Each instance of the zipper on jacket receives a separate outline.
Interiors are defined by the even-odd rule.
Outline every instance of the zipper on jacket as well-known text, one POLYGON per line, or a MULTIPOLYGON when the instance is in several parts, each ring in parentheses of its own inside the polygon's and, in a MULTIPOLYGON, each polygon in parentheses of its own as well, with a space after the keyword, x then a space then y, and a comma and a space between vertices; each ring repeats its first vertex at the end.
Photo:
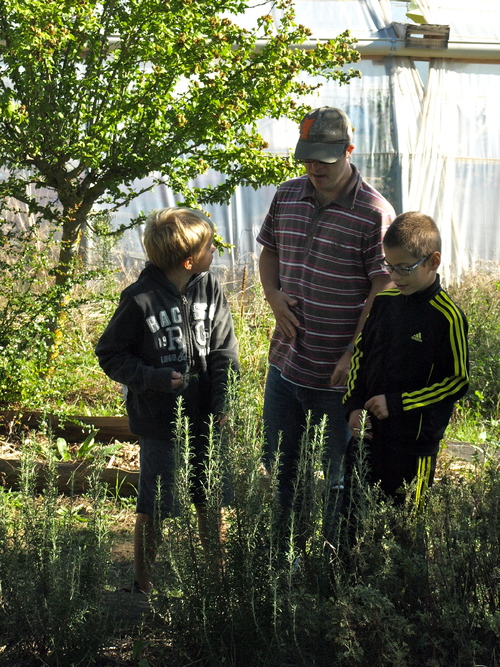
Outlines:
POLYGON ((182 318, 185 323, 186 341, 185 339, 186 353, 186 371, 189 371, 194 365, 194 351, 193 347, 191 326, 190 319, 189 301, 185 295, 181 295, 182 318))

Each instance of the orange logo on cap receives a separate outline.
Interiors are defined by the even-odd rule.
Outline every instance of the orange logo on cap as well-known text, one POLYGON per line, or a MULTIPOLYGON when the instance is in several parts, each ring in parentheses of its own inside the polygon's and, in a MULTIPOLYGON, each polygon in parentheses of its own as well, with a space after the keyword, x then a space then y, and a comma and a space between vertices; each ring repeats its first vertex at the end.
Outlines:
POLYGON ((311 118, 309 119, 304 119, 301 125, 300 130, 300 138, 303 139, 307 139, 310 129, 313 123, 315 122, 316 118, 311 118))

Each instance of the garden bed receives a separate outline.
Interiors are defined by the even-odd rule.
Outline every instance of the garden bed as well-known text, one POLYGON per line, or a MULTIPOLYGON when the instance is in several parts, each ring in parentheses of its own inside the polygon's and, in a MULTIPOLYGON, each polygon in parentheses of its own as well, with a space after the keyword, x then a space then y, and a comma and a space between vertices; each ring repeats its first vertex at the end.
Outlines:
MULTIPOLYGON (((48 443, 47 431, 54 438, 64 438, 68 445, 68 451, 78 453, 78 446, 91 432, 97 431, 96 440, 104 445, 111 444, 118 445, 117 452, 108 459, 107 465, 100 473, 100 480, 114 492, 119 491, 120 496, 130 496, 136 493, 139 475, 139 466, 138 445, 128 427, 128 419, 124 417, 49 416, 34 412, 2 411, 0 415, 0 432, 4 437, 0 442, 0 484, 13 489, 18 489, 21 464, 19 455, 20 443, 20 435, 35 432, 42 445, 48 443), (43 432, 36 431, 43 426, 43 432)), ((55 463, 58 477, 58 490, 62 493, 82 493, 88 489, 88 478, 93 464, 93 460, 76 460, 60 461, 55 463)), ((41 455, 37 464, 36 487, 40 490, 45 486, 48 462, 41 455)))

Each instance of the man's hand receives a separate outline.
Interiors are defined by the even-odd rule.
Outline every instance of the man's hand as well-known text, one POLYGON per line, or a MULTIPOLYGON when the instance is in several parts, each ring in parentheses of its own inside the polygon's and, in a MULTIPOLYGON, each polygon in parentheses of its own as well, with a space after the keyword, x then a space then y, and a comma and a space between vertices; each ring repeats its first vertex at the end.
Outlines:
MULTIPOLYGON (((356 409, 350 413, 349 418, 349 427, 351 435, 355 438, 359 438, 361 434, 361 416, 364 410, 360 409, 356 409)), ((368 415, 364 422, 364 430, 363 437, 366 439, 371 439, 372 435, 370 431, 371 425, 368 415)))
POLYGON ((183 378, 181 373, 176 371, 172 371, 172 379, 171 381, 172 391, 174 391, 182 386, 183 382, 183 378))
POLYGON ((345 387, 349 370, 350 365, 351 353, 347 350, 339 359, 332 374, 330 381, 330 385, 333 387, 345 387))
POLYGON ((382 420, 388 418, 389 414, 385 395, 377 395, 368 400, 365 404, 365 409, 372 413, 378 420, 382 420))
POLYGON ((260 276, 265 295, 273 312, 276 322, 277 328, 286 336, 292 338, 296 336, 296 329, 299 325, 299 321, 290 309, 297 305, 297 300, 281 290, 278 253, 264 246, 259 259, 259 266, 260 276))
POLYGON ((267 292, 267 298, 276 320, 276 327, 285 335, 292 338, 296 336, 296 328, 300 324, 294 313, 289 309, 297 305, 297 300, 281 290, 275 289, 267 292))

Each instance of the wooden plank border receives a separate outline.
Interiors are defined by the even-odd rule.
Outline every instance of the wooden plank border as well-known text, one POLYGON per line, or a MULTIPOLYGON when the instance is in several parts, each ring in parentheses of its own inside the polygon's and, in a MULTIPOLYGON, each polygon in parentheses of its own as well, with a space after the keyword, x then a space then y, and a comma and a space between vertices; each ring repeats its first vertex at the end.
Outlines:
MULTIPOLYGON (((92 464, 87 462, 57 462, 56 467, 58 477, 57 482, 58 491, 64 494, 74 493, 79 495, 89 489, 89 477, 92 472, 92 464)), ((99 478, 101 482, 107 484, 110 492, 122 496, 131 496, 136 494, 139 480, 139 472, 118 468, 106 468, 100 471, 99 478)), ((15 490, 19 490, 19 482, 21 463, 20 459, 0 459, 0 485, 15 490)), ((41 491, 46 485, 46 476, 47 464, 36 463, 36 490, 41 491)))
POLYGON ((76 415, 72 416, 64 416, 45 415, 40 412, 0 411, 0 434, 7 435, 26 429, 36 430, 45 422, 52 433, 56 437, 63 437, 69 442, 82 442, 92 430, 99 430, 95 440, 106 442, 116 439, 121 441, 136 442, 138 438, 130 432, 127 417, 92 417, 76 415))

